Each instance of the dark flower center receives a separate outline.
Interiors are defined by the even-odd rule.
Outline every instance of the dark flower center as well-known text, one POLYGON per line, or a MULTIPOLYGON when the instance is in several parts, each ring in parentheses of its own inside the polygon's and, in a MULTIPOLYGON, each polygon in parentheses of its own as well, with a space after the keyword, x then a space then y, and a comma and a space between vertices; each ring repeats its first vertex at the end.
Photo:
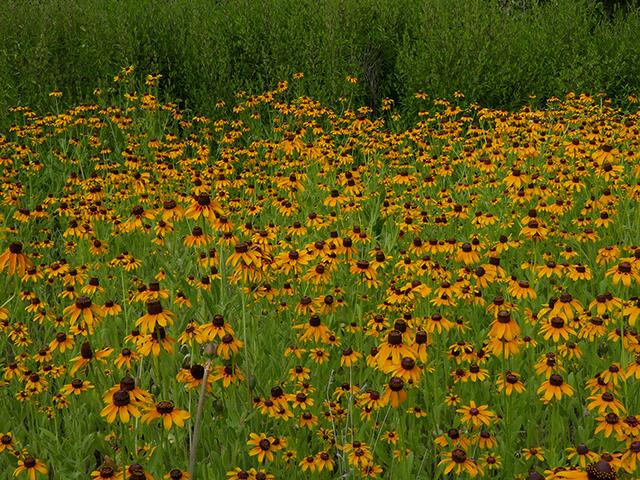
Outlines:
POLYGON ((397 392, 401 391, 402 390, 404 385, 404 381, 400 378, 396 377, 393 377, 389 382, 389 387, 392 391, 397 392))
POLYGON ((572 295, 568 293, 565 292, 560 295, 559 300, 564 303, 570 303, 573 299, 572 295))
POLYGON ((81 347, 81 355, 83 359, 88 360, 92 359, 93 357, 93 352, 89 342, 84 342, 81 347))
POLYGON ((271 444, 269 440, 267 439, 261 439, 259 443, 259 447, 264 451, 268 451, 270 448, 271 444))
POLYGON ((400 331, 396 330, 392 330, 388 335, 388 340, 389 344, 394 345, 400 345, 402 342, 402 334, 400 331))
POLYGON ((404 370, 411 370, 416 366, 415 362, 412 358, 408 357, 404 357, 401 361, 401 365, 404 370))
POLYGON ((155 300, 147 303, 147 311, 149 315, 157 315, 162 313, 163 309, 159 301, 155 300))
POLYGON ((113 478, 115 473, 112 467, 102 467, 99 472, 100 476, 100 478, 113 478))
POLYGON ((553 386, 559 387, 560 386, 563 384, 563 379, 560 375, 556 374, 553 374, 549 379, 549 383, 553 386))
POLYGON ((92 303, 91 299, 85 296, 79 296, 75 303, 76 308, 81 309, 87 309, 91 307, 92 303))
POLYGON ((17 242, 14 242, 9 245, 9 250, 12 254, 16 254, 17 255, 22 253, 22 249, 23 247, 21 243, 17 242))
POLYGON ((608 413, 605 417, 606 424, 607 423, 613 425, 618 423, 619 422, 619 418, 617 414, 613 413, 608 413))
POLYGON ((466 453, 464 450, 457 448, 452 451, 451 455, 451 459, 456 463, 464 463, 467 459, 466 453))
POLYGON ((505 324, 510 322, 511 320, 510 312, 506 310, 500 310, 497 317, 499 322, 505 324))
POLYGON ((210 203, 210 198, 208 194, 199 194, 196 198, 197 203, 201 206, 208 206, 210 203))
POLYGON ((357 269, 358 268, 362 270, 365 270, 369 268, 369 262, 365 260, 360 260, 356 262, 357 269))
POLYGON ((127 391, 133 391, 135 388, 135 380, 130 376, 126 376, 121 380, 120 384, 120 388, 127 391))
POLYGON ((118 407, 122 407, 128 405, 130 402, 130 396, 128 392, 129 391, 123 390, 121 389, 114 393, 112 397, 113 403, 118 407))
POLYGON ((162 401, 156 404, 156 409, 158 413, 163 414, 167 414, 171 413, 174 409, 174 406, 172 402, 168 401, 162 401))
POLYGON ((631 264, 628 262, 623 262, 619 264, 618 268, 619 272, 624 273, 630 273, 631 271, 631 264))
POLYGON ((586 455, 588 452, 589 454, 589 448, 584 444, 579 444, 576 448, 576 452, 580 455, 586 455))
POLYGON ((563 328, 564 326, 564 320, 560 317, 553 317, 550 322, 552 327, 558 329, 563 328))
POLYGON ((198 364, 191 366, 190 372, 193 378, 197 380, 201 380, 204 376, 204 372, 205 370, 203 366, 199 364, 198 364))
POLYGON ((592 463, 587 466, 587 476, 588 480, 615 480, 616 477, 615 472, 611 466, 608 462, 604 460, 600 460, 600 461, 592 463))

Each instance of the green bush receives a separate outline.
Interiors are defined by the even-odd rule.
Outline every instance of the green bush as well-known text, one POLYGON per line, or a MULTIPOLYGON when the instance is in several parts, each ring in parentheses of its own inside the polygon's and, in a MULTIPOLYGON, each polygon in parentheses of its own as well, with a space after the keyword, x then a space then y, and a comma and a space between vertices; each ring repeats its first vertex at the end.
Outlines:
POLYGON ((372 0, 106 0, 6 0, 0 14, 0 108, 4 113, 9 106, 20 104, 48 110, 53 107, 47 93, 56 87, 64 92, 63 102, 74 103, 91 99, 94 88, 108 86, 121 67, 134 64, 140 76, 161 72, 163 94, 192 108, 210 114, 216 99, 230 99, 238 88, 259 93, 300 70, 307 76, 297 90, 334 105, 342 95, 377 109, 381 98, 389 96, 410 110, 417 89, 445 98, 459 89, 471 100, 492 107, 514 108, 529 101, 529 94, 541 99, 571 91, 602 92, 623 101, 629 93, 640 91, 640 45, 636 40, 640 25, 640 10, 635 2, 626 2, 626 8, 613 8, 611 3, 592 0, 400 0, 394 1, 372 0), (360 81, 355 88, 344 80, 347 75, 356 75, 360 81))

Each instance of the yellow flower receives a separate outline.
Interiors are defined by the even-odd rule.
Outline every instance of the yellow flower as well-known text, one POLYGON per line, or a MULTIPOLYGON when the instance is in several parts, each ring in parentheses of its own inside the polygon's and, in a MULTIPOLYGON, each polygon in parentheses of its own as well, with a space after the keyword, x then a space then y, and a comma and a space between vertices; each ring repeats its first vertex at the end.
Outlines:
POLYGON ((552 399, 561 400, 563 395, 572 396, 575 390, 569 384, 565 383, 561 375, 557 374, 553 374, 538 388, 537 392, 541 397, 544 403, 549 403, 552 399))
POLYGON ((136 405, 131 400, 129 392, 126 390, 120 389, 111 395, 107 405, 101 412, 101 416, 106 417, 107 423, 113 423, 119 415, 119 417, 121 422, 126 423, 130 420, 131 416, 140 418, 141 414, 136 405))
POLYGON ((473 478, 482 473, 482 469, 475 460, 468 458, 466 452, 461 448, 456 448, 450 452, 446 452, 441 455, 442 458, 438 464, 438 466, 444 465, 444 476, 453 473, 458 476, 462 473, 466 473, 473 478))
POLYGON ((189 419, 191 415, 187 411, 174 408, 173 403, 169 401, 162 401, 155 404, 154 408, 150 409, 144 414, 142 415, 141 420, 144 423, 149 423, 154 420, 161 419, 165 430, 169 430, 173 424, 177 425, 179 427, 184 427, 185 420, 189 419))
POLYGON ((247 445, 254 447, 249 452, 249 456, 257 456, 259 462, 270 461, 274 461, 274 446, 273 448, 274 437, 261 433, 262 434, 251 433, 249 442, 247 440, 247 445))
POLYGON ((484 425, 489 426, 492 420, 495 416, 495 414, 489 410, 487 405, 476 406, 475 402, 472 400, 469 405, 455 410, 462 415, 461 421, 464 423, 471 423, 474 427, 478 427, 484 424, 484 425))
POLYGON ((18 476, 24 473, 30 480, 35 480, 39 473, 41 475, 45 475, 49 472, 46 466, 40 459, 37 459, 30 455, 27 455, 23 458, 18 460, 18 467, 14 470, 13 475, 17 477, 18 476))

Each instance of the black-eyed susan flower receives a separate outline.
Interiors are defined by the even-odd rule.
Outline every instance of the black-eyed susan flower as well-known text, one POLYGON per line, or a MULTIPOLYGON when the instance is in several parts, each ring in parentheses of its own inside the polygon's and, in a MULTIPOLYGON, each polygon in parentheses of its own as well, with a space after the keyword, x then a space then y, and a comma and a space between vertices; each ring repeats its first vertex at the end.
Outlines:
POLYGON ((335 461, 333 456, 327 451, 321 451, 316 454, 315 459, 315 464, 317 472, 321 472, 324 470, 331 472, 335 469, 335 461))
POLYGON ((74 341, 74 337, 63 332, 58 332, 53 340, 50 342, 49 347, 52 351, 58 351, 63 354, 67 349, 72 349, 75 343, 74 341))
POLYGON ((63 312, 69 319, 71 325, 75 324, 79 321, 90 329, 93 329, 97 323, 104 315, 103 308, 93 303, 89 297, 81 296, 76 299, 75 303, 65 308, 63 312))
POLYGON ((132 370, 132 362, 136 361, 136 362, 140 360, 140 355, 134 351, 126 347, 121 350, 119 355, 114 361, 115 366, 121 369, 126 366, 127 369, 132 370))
POLYGON ((586 468, 587 465, 593 462, 598 460, 599 457, 597 453, 590 450, 586 444, 582 443, 575 446, 566 449, 567 453, 567 457, 573 464, 577 464, 582 468, 586 468))
POLYGON ((512 371, 508 371, 505 373, 500 375, 496 383, 499 392, 504 391, 507 396, 509 396, 514 392, 519 393, 523 393, 525 389, 524 385, 521 380, 517 372, 512 371))
POLYGON ((558 342, 562 340, 569 340, 570 336, 576 335, 576 332, 565 319, 559 316, 554 316, 544 323, 540 329, 540 333, 546 341, 550 339, 554 342, 558 342))
POLYGON ((527 460, 534 458, 541 462, 545 461, 545 453, 543 448, 539 447, 530 447, 528 448, 523 448, 522 451, 523 457, 527 460))
POLYGON ((119 470, 113 466, 104 466, 91 472, 91 478, 95 480, 99 480, 110 479, 116 480, 119 474, 121 476, 119 470))
POLYGON ((392 377, 387 384, 382 398, 383 398, 385 403, 389 403, 393 408, 398 408, 401 404, 405 402, 407 398, 407 393, 404 387, 404 382, 401 378, 397 377, 392 377))
POLYGON ((222 380, 224 388, 228 388, 231 384, 237 384, 245 380, 245 377, 239 367, 231 364, 225 365, 218 365, 214 367, 211 376, 212 381, 217 381, 222 380))
POLYGON ((412 348, 408 345, 404 343, 402 332, 393 329, 387 336, 386 341, 381 344, 377 349, 377 355, 376 355, 378 367, 382 370, 394 365, 399 365, 403 357, 415 358, 415 354, 412 348))
POLYGON ((274 437, 261 433, 262 434, 251 433, 250 438, 247 443, 251 448, 249 452, 249 456, 257 456, 259 462, 270 461, 274 461, 274 450, 273 445, 274 437))
POLYGON ((173 424, 179 427, 183 427, 186 420, 190 418, 189 412, 175 408, 172 402, 168 401, 162 401, 157 403, 156 403, 154 407, 147 410, 141 417, 141 421, 144 423, 149 423, 154 420, 161 419, 165 430, 169 430, 173 424))
POLYGON ((610 437, 613 435, 620 440, 625 439, 623 428, 623 421, 616 413, 610 412, 605 415, 597 417, 596 420, 598 424, 595 429, 594 434, 602 432, 605 437, 610 437))
POLYGON ((172 354, 174 350, 175 339, 169 336, 165 328, 157 325, 151 334, 143 336, 139 343, 139 350, 140 355, 145 356, 151 355, 157 358, 163 350, 168 354, 172 354))
POLYGON ((306 472, 306 471, 313 472, 316 470, 316 458, 312 455, 311 455, 304 457, 298 464, 301 470, 301 471, 306 472))
POLYGON ((219 314, 215 314, 210 322, 203 324, 198 328, 201 335, 208 341, 212 341, 216 338, 222 339, 225 334, 229 334, 233 335, 234 331, 230 324, 226 322, 223 316, 219 314))
POLYGON ((11 432, 1 433, 0 431, 0 452, 2 452, 6 450, 10 452, 14 449, 14 441, 13 436, 11 432))
POLYGON ((140 417, 141 413, 137 407, 132 401, 129 391, 121 389, 111 395, 107 402, 108 403, 101 412, 101 416, 105 417, 108 423, 113 423, 118 416, 121 422, 128 423, 131 417, 140 417))
POLYGON ((78 379, 74 379, 72 382, 62 387, 60 391, 63 395, 72 395, 70 394, 78 395, 91 389, 95 387, 87 380, 78 379))
POLYGON ((102 363, 106 363, 107 359, 113 352, 113 348, 109 347, 104 347, 96 351, 91 346, 90 342, 86 341, 81 344, 80 355, 71 359, 72 365, 70 372, 73 375, 80 369, 88 365, 93 361, 98 361, 102 363))
POLYGON ((159 300, 152 300, 146 303, 147 310, 147 314, 139 318, 136 322, 136 326, 140 327, 140 331, 143 333, 148 333, 153 332, 157 324, 158 326, 165 327, 173 324, 174 319, 174 315, 171 311, 163 309, 163 308, 159 300))
POLYGON ((221 339, 216 352, 222 359, 227 360, 231 358, 231 356, 237 354, 242 347, 244 346, 244 342, 236 338, 230 333, 226 333, 221 339))
POLYGON ((458 475, 465 473, 472 477, 475 477, 482 473, 481 467, 477 464, 477 462, 468 457, 466 451, 461 448, 457 448, 451 451, 442 453, 440 463, 439 461, 438 466, 444 466, 443 474, 447 475, 451 473, 458 475))
POLYGON ((359 361, 362 357, 362 353, 356 351, 349 347, 343 349, 341 355, 340 362, 341 366, 351 367, 359 361))
POLYGON ((490 410, 489 411, 488 405, 484 405, 476 406, 475 401, 471 400, 468 406, 462 407, 455 410, 459 413, 462 414, 461 421, 469 424, 476 428, 482 425, 489 426, 496 415, 490 410))
POLYGON ((21 475, 25 476, 31 480, 35 480, 38 476, 43 475, 47 475, 48 469, 44 463, 40 460, 30 455, 25 455, 24 457, 19 459, 17 468, 14 470, 13 475, 16 477, 21 475))
POLYGON ((126 467, 124 471, 126 476, 127 480, 155 480, 152 474, 146 470, 138 463, 134 463, 126 467))
POLYGON ((590 410, 595 411, 599 414, 602 415, 610 411, 617 414, 624 413, 625 409, 622 403, 610 392, 604 392, 604 393, 595 395, 588 397, 588 401, 587 408, 590 410))
POLYGON ((629 261, 623 261, 618 266, 614 266, 607 270, 606 275, 607 277, 611 277, 612 283, 615 285, 621 284, 625 287, 630 287, 633 282, 640 282, 640 273, 629 261))
POLYGON ((517 322, 512 317, 510 312, 506 310, 500 310, 497 315, 497 318, 491 323, 490 328, 489 335, 498 339, 509 341, 514 340, 520 333, 520 328, 517 322))
POLYGON ((383 370, 383 371, 401 379, 410 384, 417 384, 422 376, 423 369, 419 366, 417 364, 414 358, 410 357, 403 357, 398 364, 388 364, 383 370))
POLYGON ((189 472, 179 469, 173 469, 167 473, 163 478, 166 480, 187 480, 191 479, 191 475, 189 472))
POLYGON ((33 267, 33 263, 27 257, 23 252, 23 245, 19 242, 14 242, 9 245, 6 251, 0 254, 0 272, 7 269, 9 275, 13 275, 15 273, 21 277, 25 274, 26 270, 33 267))
POLYGON ((573 387, 564 381, 561 375, 554 373, 538 388, 537 392, 541 397, 544 403, 548 403, 552 400, 561 400, 563 396, 571 396, 575 393, 573 387))

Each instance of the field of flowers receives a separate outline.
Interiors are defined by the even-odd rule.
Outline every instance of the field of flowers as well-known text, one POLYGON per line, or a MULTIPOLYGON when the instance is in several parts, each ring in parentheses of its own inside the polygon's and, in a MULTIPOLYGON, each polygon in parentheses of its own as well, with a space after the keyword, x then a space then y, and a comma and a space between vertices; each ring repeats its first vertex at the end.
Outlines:
POLYGON ((329 479, 374 478, 413 479, 491 478, 615 480, 640 476, 640 337, 635 327, 640 314, 640 114, 615 110, 605 98, 574 95, 550 99, 546 108, 509 112, 482 108, 463 99, 433 100, 420 91, 415 98, 425 106, 411 124, 385 99, 380 117, 343 99, 341 110, 290 93, 300 73, 259 96, 237 92, 235 104, 216 103, 219 119, 185 113, 157 98, 158 76, 148 76, 146 86, 127 83, 132 69, 124 69, 115 79, 122 93, 111 97, 96 91, 95 102, 43 115, 25 107, 13 107, 13 126, 0 134, 0 408, 0 467, 2 478, 37 479, 329 479))

